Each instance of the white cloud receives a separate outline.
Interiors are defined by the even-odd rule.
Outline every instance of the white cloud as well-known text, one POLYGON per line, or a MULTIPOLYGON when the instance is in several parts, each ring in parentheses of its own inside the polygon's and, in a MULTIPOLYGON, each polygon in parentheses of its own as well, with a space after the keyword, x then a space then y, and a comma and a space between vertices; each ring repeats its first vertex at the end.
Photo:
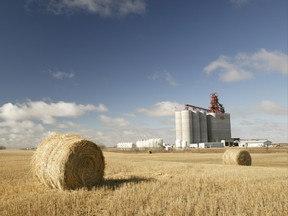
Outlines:
POLYGON ((167 125, 175 125, 175 118, 171 118, 169 119, 164 119, 160 121, 162 124, 167 125))
POLYGON ((38 120, 46 124, 55 124, 56 122, 55 118, 60 117, 69 117, 71 118, 78 117, 84 114, 89 111, 94 111, 103 112, 108 110, 103 104, 97 105, 99 106, 89 104, 87 105, 77 104, 73 103, 69 103, 61 101, 56 103, 48 103, 41 101, 28 101, 21 104, 17 104, 7 103, 0 107, 0 118, 1 118, 7 121, 17 121, 34 120, 38 120))
POLYGON ((105 115, 100 115, 100 121, 106 125, 110 127, 121 127, 128 126, 130 124, 129 121, 128 121, 123 118, 112 118, 105 115))
POLYGON ((168 84, 172 86, 176 86, 178 85, 177 83, 170 73, 165 71, 164 72, 156 71, 155 73, 148 77, 153 80, 163 80, 168 83, 168 84))
POLYGON ((69 103, 61 101, 56 103, 40 101, 27 101, 24 103, 18 104, 6 103, 0 107, 0 133, 1 137, 0 144, 9 148, 34 147, 41 141, 41 139, 49 134, 52 127, 64 132, 64 131, 71 132, 71 130, 77 128, 79 131, 79 125, 69 120, 69 118, 75 118, 83 115, 89 112, 95 111, 98 112, 104 112, 108 110, 103 104, 97 105, 92 105, 90 104, 86 105, 73 103, 69 103), (62 120, 66 118, 67 120, 62 120))
POLYGON ((208 74, 209 74, 219 69, 220 71, 220 80, 226 82, 232 82, 239 81, 249 79, 251 79, 253 76, 254 75, 250 72, 243 70, 240 65, 234 64, 229 62, 229 58, 224 56, 220 56, 216 61, 214 61, 204 68, 204 71, 208 74))
POLYGON ((104 104, 100 104, 97 106, 93 106, 95 107, 95 111, 100 112, 104 112, 108 111, 108 109, 104 104))
POLYGON ((57 127, 62 129, 71 128, 75 128, 80 126, 80 125, 70 121, 64 121, 60 123, 59 123, 56 125, 57 127))
POLYGON ((32 121, 26 120, 28 121, 0 121, 0 133, 1 139, 0 144, 8 148, 14 148, 31 147, 35 146, 40 140, 40 139, 45 131, 45 129, 42 124, 36 123, 32 121))
POLYGON ((242 70, 231 70, 229 71, 225 72, 227 73, 220 74, 220 80, 224 81, 225 82, 233 82, 238 81, 245 80, 253 78, 253 75, 250 73, 246 71, 242 70))
POLYGON ((272 115, 288 115, 288 109, 284 107, 282 107, 278 105, 271 101, 265 100, 260 103, 259 108, 262 112, 272 115))
POLYGON ((242 139, 268 139, 274 143, 281 143, 285 142, 286 143, 288 142, 287 129, 287 123, 276 121, 274 121, 270 119, 249 119, 248 123, 247 120, 243 119, 245 120, 240 121, 240 123, 236 124, 232 122, 232 127, 231 125, 232 133, 232 137, 239 137, 242 139))
POLYGON ((172 86, 177 86, 178 85, 170 73, 165 73, 165 80, 172 86))
POLYGON ((287 108, 268 100, 264 100, 252 105, 250 105, 240 111, 240 112, 236 110, 232 111, 231 109, 231 123, 232 137, 239 137, 243 139, 268 139, 275 143, 284 142, 288 142, 287 129, 287 120, 288 110, 287 108))
POLYGON ((270 52, 264 49, 262 49, 257 52, 249 55, 250 54, 239 54, 238 56, 239 60, 245 62, 246 65, 250 65, 253 69, 254 68, 264 71, 274 73, 280 73, 284 75, 288 75, 288 55, 284 53, 278 51, 270 52))
POLYGON ((119 3, 119 13, 123 15, 125 15, 131 13, 141 14, 146 11, 145 10, 146 6, 145 5, 145 1, 143 0, 127 0, 119 3))
POLYGON ((21 133, 30 134, 44 131, 44 126, 43 128, 42 124, 37 124, 32 121, 27 120, 25 121, 13 121, 9 120, 11 121, 4 121, 0 122, 0 134, 13 133, 21 133))
POLYGON ((284 75, 288 75, 288 55, 279 51, 268 51, 264 49, 260 49, 259 51, 251 54, 247 53, 240 53, 233 57, 221 56, 216 60, 212 62, 204 68, 204 72, 210 74, 214 72, 218 72, 220 80, 224 82, 235 82, 243 80, 252 79, 257 72, 276 73, 282 74, 284 75))
POLYGON ((183 107, 184 106, 176 102, 167 101, 163 101, 155 104, 151 109, 143 108, 138 109, 138 112, 140 112, 144 113, 149 116, 173 116, 175 112, 175 108, 179 107, 183 107))
POLYGON ((70 12, 77 10, 81 10, 107 17, 116 15, 139 14, 144 14, 146 7, 145 0, 88 0, 34 0, 28 0, 28 4, 35 2, 46 6, 47 10, 52 12, 56 14, 60 14, 70 12))
POLYGON ((136 116, 136 114, 134 113, 124 113, 124 115, 128 117, 135 118, 136 116))
POLYGON ((56 71, 58 72, 51 72, 53 78, 58 79, 62 79, 66 78, 71 79, 76 75, 72 72, 68 73, 60 71, 56 71))

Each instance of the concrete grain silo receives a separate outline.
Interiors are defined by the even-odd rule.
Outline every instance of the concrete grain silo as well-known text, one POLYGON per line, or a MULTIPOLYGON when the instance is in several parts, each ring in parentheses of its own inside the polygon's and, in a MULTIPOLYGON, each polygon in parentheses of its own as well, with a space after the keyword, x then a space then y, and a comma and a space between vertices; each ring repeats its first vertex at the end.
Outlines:
POLYGON ((211 97, 211 101, 209 109, 198 107, 193 105, 185 104, 184 110, 180 111, 175 111, 176 137, 176 148, 182 148, 189 147, 193 144, 197 144, 201 143, 205 146, 210 146, 206 143, 210 142, 211 146, 215 145, 223 140, 231 140, 231 133, 230 114, 226 113, 223 106, 219 103, 217 94, 212 92, 211 97))
POLYGON ((218 119, 216 117, 216 113, 207 113, 207 127, 208 137, 208 141, 210 142, 214 141, 212 142, 219 140, 218 131, 218 119))
POLYGON ((207 125, 207 116, 206 111, 201 110, 199 113, 200 129, 200 138, 201 142, 208 142, 208 138, 207 125))
POLYGON ((191 141, 192 141, 192 137, 193 138, 193 142, 191 142, 189 144, 194 143, 199 143, 201 139, 200 134, 200 125, 199 112, 198 110, 194 111, 193 109, 192 114, 192 129, 191 133, 192 135, 191 141))
POLYGON ((176 139, 175 144, 176 149, 177 148, 181 148, 182 147, 181 142, 181 140, 180 139, 176 139))
POLYGON ((188 143, 189 145, 188 141, 184 140, 182 140, 181 143, 181 148, 184 148, 188 147, 188 143))
POLYGON ((182 135, 182 139, 180 139, 187 142, 187 144, 188 144, 192 143, 193 139, 192 128, 192 111, 190 110, 182 110, 181 113, 181 123, 182 135))

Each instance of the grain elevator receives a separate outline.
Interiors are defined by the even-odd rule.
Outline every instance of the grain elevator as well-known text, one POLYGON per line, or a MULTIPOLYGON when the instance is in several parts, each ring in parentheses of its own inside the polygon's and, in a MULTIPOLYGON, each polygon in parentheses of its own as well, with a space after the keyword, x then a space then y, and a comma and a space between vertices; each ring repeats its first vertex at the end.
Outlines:
POLYGON ((185 105, 183 110, 175 110, 176 148, 183 148, 188 147, 193 144, 217 143, 231 140, 231 135, 230 114, 225 112, 223 105, 219 103, 218 97, 216 93, 211 93, 210 97, 211 97, 210 105, 209 109, 202 108, 194 105, 186 104, 185 105))

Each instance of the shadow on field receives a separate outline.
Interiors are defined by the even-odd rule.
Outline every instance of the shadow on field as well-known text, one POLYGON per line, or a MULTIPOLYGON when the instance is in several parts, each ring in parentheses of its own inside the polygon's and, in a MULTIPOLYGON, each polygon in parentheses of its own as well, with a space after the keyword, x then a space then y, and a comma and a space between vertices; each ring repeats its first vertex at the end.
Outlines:
POLYGON ((154 180, 151 178, 146 178, 134 176, 132 176, 128 178, 114 179, 105 179, 102 185, 100 186, 108 187, 108 188, 113 190, 118 188, 126 184, 136 184, 144 182, 149 182, 154 180))

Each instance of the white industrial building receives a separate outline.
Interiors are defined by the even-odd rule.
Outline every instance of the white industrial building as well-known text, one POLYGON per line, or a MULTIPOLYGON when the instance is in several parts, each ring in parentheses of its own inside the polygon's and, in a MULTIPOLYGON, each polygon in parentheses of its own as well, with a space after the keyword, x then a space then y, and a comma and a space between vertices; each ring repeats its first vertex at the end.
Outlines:
POLYGON ((136 144, 135 144, 132 142, 120 142, 117 144, 117 148, 122 149, 133 149, 131 148, 145 149, 150 148, 148 149, 162 148, 166 147, 163 144, 163 139, 161 138, 152 138, 150 139, 144 139, 136 141, 136 144))
POLYGON ((266 139, 240 139, 240 141, 238 143, 239 147, 268 147, 272 145, 272 142, 266 139))
POLYGON ((225 147, 225 143, 221 142, 207 142, 205 143, 199 143, 199 148, 221 148, 225 147))
POLYGON ((117 143, 117 148, 122 149, 131 149, 135 147, 135 146, 136 145, 131 142, 119 142, 121 143, 117 143))
POLYGON ((138 140, 136 143, 136 147, 140 149, 149 148, 163 148, 163 139, 161 138, 155 138, 151 139, 146 139, 138 140))

